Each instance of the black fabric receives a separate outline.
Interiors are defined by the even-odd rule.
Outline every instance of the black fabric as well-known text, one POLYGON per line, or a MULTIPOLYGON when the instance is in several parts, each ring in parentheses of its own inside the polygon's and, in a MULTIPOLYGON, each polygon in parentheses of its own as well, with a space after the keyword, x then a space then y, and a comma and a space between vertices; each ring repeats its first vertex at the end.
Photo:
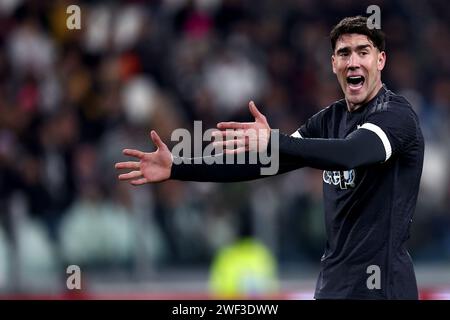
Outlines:
MULTIPOLYGON (((418 293, 413 264, 406 247, 417 199, 423 163, 424 143, 417 116, 406 99, 393 93, 383 86, 376 96, 365 105, 352 112, 348 112, 345 100, 337 101, 312 117, 297 131, 301 138, 280 135, 280 174, 306 165, 323 170, 324 211, 327 239, 315 293, 316 299, 418 299, 418 293), (373 268, 379 268, 380 287, 370 288, 369 284, 373 268), (368 125, 377 129, 378 133, 367 129, 368 125), (386 138, 383 144, 381 135, 386 138)), ((171 178, 183 180, 229 182, 261 178, 259 165, 193 165, 173 165, 171 178)))
POLYGON ((364 129, 358 129, 350 134, 344 139, 305 138, 301 139, 281 134, 280 135, 279 143, 280 153, 300 158, 306 166, 324 170, 346 170, 384 161, 386 152, 380 139, 374 132, 364 129))
MULTIPOLYGON (((321 169, 333 169, 337 170, 357 167, 379 162, 385 159, 385 151, 379 137, 374 133, 365 129, 359 129, 352 133, 346 139, 301 139, 281 134, 274 135, 279 141, 279 170, 276 174, 282 174, 306 166, 321 169)), ((267 175, 261 175, 261 170, 264 166, 259 163, 255 164, 249 164, 249 156, 247 152, 245 163, 239 165, 235 159, 234 164, 226 164, 225 154, 208 157, 211 164, 207 164, 206 158, 201 158, 201 162, 195 165, 194 158, 183 159, 184 163, 172 165, 171 179, 186 181, 215 182, 235 182, 253 180, 268 177, 267 175)), ((269 151, 271 149, 269 141, 269 151)))
MULTIPOLYGON (((246 181, 269 177, 269 175, 261 175, 261 169, 268 166, 265 166, 260 163, 253 164, 249 164, 249 153, 246 153, 246 159, 245 164, 237 164, 237 160, 232 164, 226 164, 225 157, 224 153, 216 156, 211 156, 210 160, 214 164, 207 164, 204 157, 200 164, 194 164, 194 157, 188 160, 184 159, 185 162, 178 164, 173 164, 171 172, 171 179, 186 181, 213 182, 235 182, 246 181)), ((303 167, 303 164, 300 158, 287 155, 280 155, 279 168, 277 175, 284 173, 303 167)))
POLYGON ((368 123, 378 126, 387 137, 393 153, 388 160, 348 170, 324 170, 323 175, 323 185, 325 220, 327 239, 325 251, 321 260, 321 269, 316 286, 315 299, 418 299, 418 293, 413 264, 406 245, 416 205, 423 163, 424 143, 418 119, 410 104, 404 99, 383 87, 377 95, 366 105, 353 112, 348 112, 345 101, 341 100, 334 103, 314 116, 297 131, 303 138, 342 139, 351 135, 358 127, 368 123), (381 280, 380 289, 368 289, 367 282, 371 275, 370 270, 371 266, 379 266, 381 280))

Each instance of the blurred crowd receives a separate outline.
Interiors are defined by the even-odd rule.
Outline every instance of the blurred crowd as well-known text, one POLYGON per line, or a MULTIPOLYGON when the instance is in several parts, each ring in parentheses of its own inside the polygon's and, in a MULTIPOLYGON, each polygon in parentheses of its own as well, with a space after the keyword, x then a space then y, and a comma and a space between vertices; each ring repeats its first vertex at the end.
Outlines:
POLYGON ((203 130, 213 128, 218 121, 251 119, 246 104, 253 99, 268 119, 271 126, 287 133, 294 132, 306 119, 342 96, 338 83, 331 70, 329 31, 342 17, 366 13, 368 5, 377 4, 381 10, 381 27, 387 35, 387 65, 381 77, 389 89, 408 98, 419 115, 426 140, 426 154, 420 195, 410 242, 411 254, 416 262, 450 262, 450 129, 450 35, 450 10, 446 0, 417 1, 283 0, 217 0, 77 1, 81 11, 81 30, 69 30, 66 25, 68 1, 9 0, 0 2, 0 289, 12 278, 34 277, 45 273, 51 276, 66 271, 60 267, 75 264, 93 270, 125 270, 131 273, 157 272, 161 267, 207 266, 219 249, 246 235, 260 239, 276 257, 281 266, 318 262, 325 242, 322 206, 322 172, 308 169, 253 182, 223 184, 170 181, 161 184, 134 187, 118 182, 114 163, 125 159, 121 152, 126 147, 152 151, 154 147, 149 138, 149 129, 155 129, 170 147, 176 143, 170 141, 171 132, 179 127, 193 130, 194 120, 202 120, 203 130))

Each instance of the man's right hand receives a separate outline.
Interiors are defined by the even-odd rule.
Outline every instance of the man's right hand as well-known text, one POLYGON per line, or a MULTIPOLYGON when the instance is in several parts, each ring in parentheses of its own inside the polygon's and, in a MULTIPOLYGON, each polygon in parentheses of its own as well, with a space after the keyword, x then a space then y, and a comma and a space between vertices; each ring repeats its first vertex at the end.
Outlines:
POLYGON ((132 161, 120 162, 115 164, 115 169, 129 169, 133 171, 126 173, 118 175, 119 180, 124 180, 129 181, 133 185, 141 185, 147 183, 164 181, 170 178, 172 163, 172 156, 166 144, 164 144, 156 132, 152 130, 150 135, 152 140, 157 147, 156 152, 146 153, 138 150, 130 149, 124 149, 122 154, 129 156, 136 157, 140 161, 132 161))

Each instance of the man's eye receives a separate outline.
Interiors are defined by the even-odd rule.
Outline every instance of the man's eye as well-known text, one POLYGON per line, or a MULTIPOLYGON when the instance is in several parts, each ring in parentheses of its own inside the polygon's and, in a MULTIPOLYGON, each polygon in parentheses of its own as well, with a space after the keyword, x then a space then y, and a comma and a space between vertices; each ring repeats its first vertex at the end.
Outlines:
POLYGON ((338 56, 345 57, 349 55, 349 53, 347 52, 342 52, 338 54, 340 55, 338 56))
POLYGON ((367 51, 363 51, 359 53, 361 54, 360 55, 364 56, 368 54, 368 52, 367 51))

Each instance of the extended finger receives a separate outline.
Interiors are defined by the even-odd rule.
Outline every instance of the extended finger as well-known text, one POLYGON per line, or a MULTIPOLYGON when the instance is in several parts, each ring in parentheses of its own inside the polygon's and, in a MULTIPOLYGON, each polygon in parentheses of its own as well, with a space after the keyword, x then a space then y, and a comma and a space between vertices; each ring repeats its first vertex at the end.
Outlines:
POLYGON ((211 133, 213 134, 211 135, 217 139, 223 138, 221 139, 228 139, 243 138, 245 135, 245 131, 243 130, 218 130, 211 133))
POLYGON ((243 146, 235 149, 225 149, 224 152, 226 154, 239 154, 247 151, 247 147, 243 146))
POLYGON ((124 155, 132 156, 141 159, 144 157, 144 152, 138 150, 132 149, 124 149, 123 152, 124 155))
POLYGON ((118 178, 120 179, 118 180, 124 180, 135 179, 142 176, 142 175, 141 171, 131 171, 131 172, 123 174, 120 174, 118 178))
POLYGON ((244 139, 232 139, 234 140, 217 141, 213 142, 213 146, 215 147, 230 148, 238 147, 247 145, 246 144, 246 140, 244 139))
POLYGON ((250 101, 249 106, 250 111, 251 113, 254 117, 256 119, 264 120, 265 118, 265 117, 258 109, 253 101, 250 101))
POLYGON ((115 168, 118 169, 139 169, 140 167, 140 162, 134 161, 127 161, 125 162, 120 162, 115 164, 115 168))
POLYGON ((158 148, 163 148, 163 149, 167 147, 165 143, 164 143, 156 132, 157 131, 152 130, 151 132, 151 136, 152 140, 158 148))
POLYGON ((253 123, 243 122, 221 122, 217 124, 217 128, 222 129, 250 129, 253 123))
POLYGON ((142 185, 148 182, 147 178, 139 178, 141 179, 133 180, 130 182, 132 185, 142 185))

